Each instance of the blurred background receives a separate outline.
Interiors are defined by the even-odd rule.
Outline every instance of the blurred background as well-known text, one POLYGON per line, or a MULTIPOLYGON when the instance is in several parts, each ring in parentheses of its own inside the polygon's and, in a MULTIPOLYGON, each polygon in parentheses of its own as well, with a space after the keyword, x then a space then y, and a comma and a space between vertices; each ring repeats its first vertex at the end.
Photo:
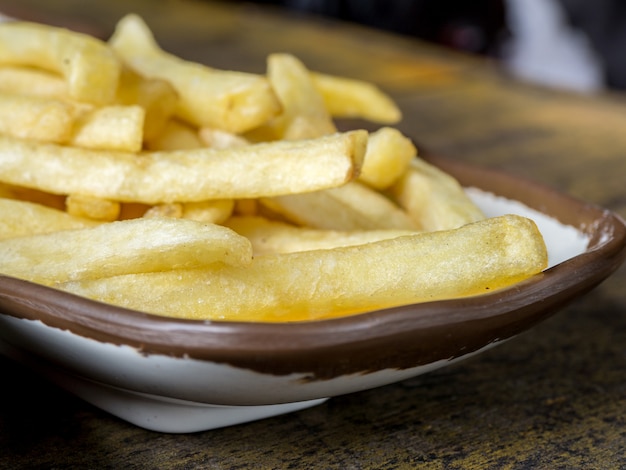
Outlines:
POLYGON ((246 0, 250 3, 275 4, 291 10, 316 14, 365 25, 419 38, 436 44, 474 54, 488 56, 500 61, 516 76, 536 83, 583 92, 592 92, 604 89, 626 89, 626 62, 622 57, 622 49, 626 44, 626 1, 614 0, 374 0, 246 0))

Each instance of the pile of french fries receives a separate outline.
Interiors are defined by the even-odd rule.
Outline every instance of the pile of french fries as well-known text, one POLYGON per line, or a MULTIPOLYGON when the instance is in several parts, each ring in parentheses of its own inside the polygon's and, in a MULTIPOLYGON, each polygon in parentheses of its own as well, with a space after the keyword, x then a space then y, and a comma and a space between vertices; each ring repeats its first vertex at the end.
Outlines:
POLYGON ((131 13, 119 21, 113 35, 106 41, 61 28, 25 22, 0 24, 0 267, 2 273, 101 301, 155 314, 192 319, 275 322, 317 320, 406 304, 480 294, 503 288, 540 272, 548 265, 545 243, 533 221, 512 215, 486 219, 455 179, 420 158, 412 141, 392 126, 402 118, 398 107, 383 91, 368 82, 313 72, 292 54, 269 54, 266 75, 216 69, 172 55, 158 45, 151 30, 140 17, 131 13), (341 118, 360 118, 379 125, 377 131, 355 130, 339 132, 335 123, 341 118))

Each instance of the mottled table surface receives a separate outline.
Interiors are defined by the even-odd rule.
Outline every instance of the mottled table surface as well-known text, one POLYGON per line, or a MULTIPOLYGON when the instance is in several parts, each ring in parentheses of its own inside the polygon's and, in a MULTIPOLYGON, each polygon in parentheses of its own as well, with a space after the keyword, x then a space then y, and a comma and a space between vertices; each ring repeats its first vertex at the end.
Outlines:
MULTIPOLYGON (((464 362, 397 384, 332 399, 322 405, 296 413, 217 430, 185 435, 160 434, 134 427, 62 391, 6 359, 1 359, 3 400, 0 409, 0 468, 205 468, 478 469, 626 469, 626 269, 621 269, 596 289, 521 336, 464 362)), ((71 27, 107 38, 117 20, 128 11, 140 13, 151 26, 164 49, 215 67, 264 72, 266 54, 279 51, 296 53, 311 69, 372 80, 396 98, 405 115, 398 128, 415 139, 421 149, 528 177, 626 216, 626 98, 619 95, 581 96, 515 82, 490 61, 460 55, 418 42, 354 26, 239 3, 223 4, 177 0, 40 1, 30 0, 15 2, 0 0, 0 12, 71 27)))

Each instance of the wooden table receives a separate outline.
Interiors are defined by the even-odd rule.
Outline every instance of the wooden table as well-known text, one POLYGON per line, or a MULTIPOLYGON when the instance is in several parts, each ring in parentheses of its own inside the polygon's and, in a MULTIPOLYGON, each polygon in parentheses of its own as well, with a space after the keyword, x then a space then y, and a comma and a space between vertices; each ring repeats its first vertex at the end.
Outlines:
MULTIPOLYGON (((626 269, 621 269, 601 286, 524 335, 479 356, 429 374, 386 387, 331 399, 326 404, 297 413, 188 436, 151 433, 119 420, 58 389, 7 360, 1 359, 3 404, 0 408, 0 468, 277 468, 401 469, 406 468, 462 469, 626 469, 626 269)), ((622 95, 580 96, 517 83, 487 60, 463 56, 415 41, 353 26, 238 3, 220 4, 179 0, 115 0, 84 2, 76 0, 0 2, 0 12, 72 27, 107 37, 120 16, 133 10, 146 18, 164 48, 183 57, 216 66, 263 73, 267 53, 279 51, 296 53, 311 69, 372 80, 398 100, 405 117, 399 129, 414 138, 422 149, 529 177, 581 198, 607 207, 626 217, 626 105, 622 95)))

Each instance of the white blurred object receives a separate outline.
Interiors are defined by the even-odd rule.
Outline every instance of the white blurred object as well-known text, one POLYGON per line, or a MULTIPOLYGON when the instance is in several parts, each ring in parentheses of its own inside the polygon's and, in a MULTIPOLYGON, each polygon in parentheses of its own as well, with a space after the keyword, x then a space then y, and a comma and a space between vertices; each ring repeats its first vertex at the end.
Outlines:
POLYGON ((586 36, 568 25, 562 8, 555 0, 506 0, 509 27, 512 34, 512 41, 507 45, 504 61, 510 71, 519 78, 541 84, 585 92, 593 92, 604 88, 604 75, 600 60, 593 50, 586 36))

